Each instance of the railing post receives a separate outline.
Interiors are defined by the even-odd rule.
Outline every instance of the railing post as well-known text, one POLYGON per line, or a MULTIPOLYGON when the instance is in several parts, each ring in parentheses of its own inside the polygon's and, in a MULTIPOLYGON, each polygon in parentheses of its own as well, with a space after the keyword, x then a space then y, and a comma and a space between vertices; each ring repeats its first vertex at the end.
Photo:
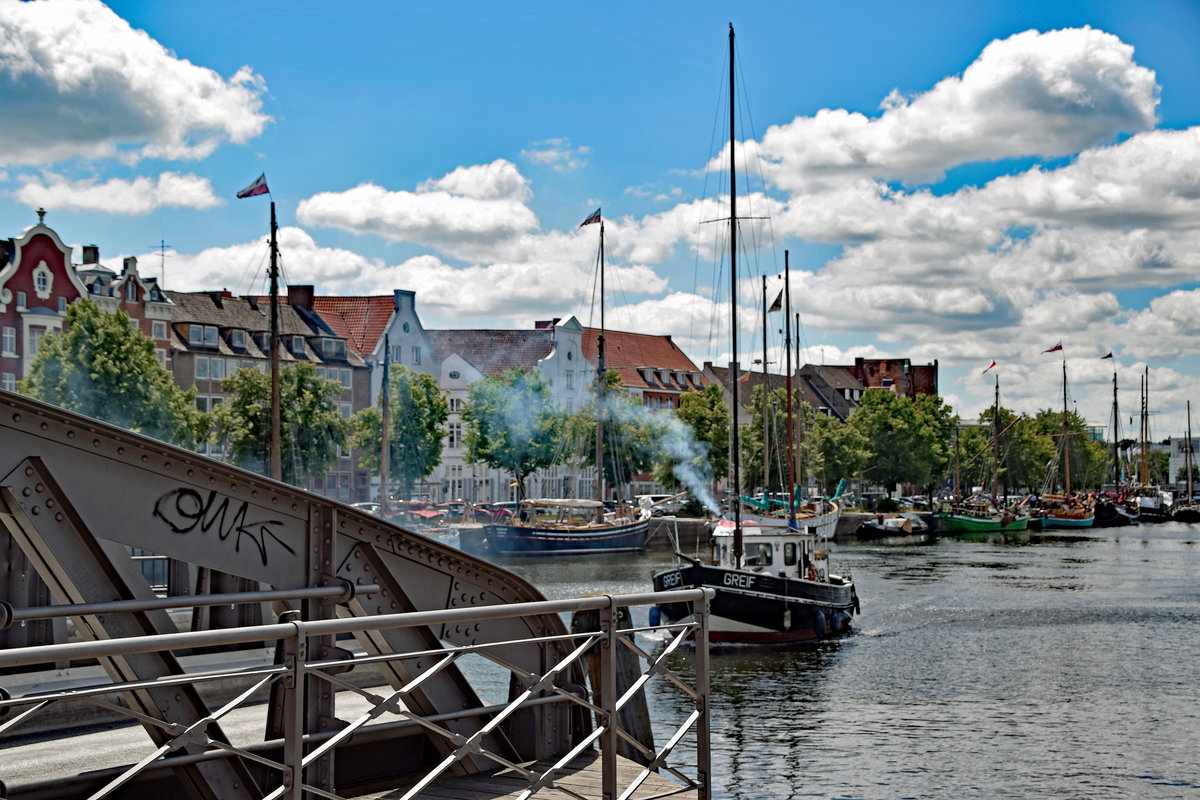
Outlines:
POLYGON ((698 778, 701 785, 698 792, 698 800, 711 800, 710 717, 709 692, 709 634, 710 600, 714 590, 705 589, 704 597, 693 605, 697 612, 693 615, 697 625, 694 638, 695 644, 696 661, 695 665, 697 704, 701 713, 697 721, 697 764, 698 778))
POLYGON ((306 704, 305 700, 307 644, 304 622, 294 619, 295 635, 283 641, 285 665, 290 673, 282 679, 285 683, 283 722, 284 730, 284 762, 283 785, 286 790, 286 796, 295 800, 301 800, 303 795, 304 726, 306 715, 306 704))
POLYGON ((607 596, 608 604, 600 609, 600 629, 603 635, 602 644, 601 663, 602 707, 605 713, 605 729, 601 738, 602 776, 602 795, 605 800, 614 800, 617 795, 617 774, 616 763, 618 743, 617 686, 617 652, 619 644, 617 640, 617 615, 616 600, 611 596, 607 596))

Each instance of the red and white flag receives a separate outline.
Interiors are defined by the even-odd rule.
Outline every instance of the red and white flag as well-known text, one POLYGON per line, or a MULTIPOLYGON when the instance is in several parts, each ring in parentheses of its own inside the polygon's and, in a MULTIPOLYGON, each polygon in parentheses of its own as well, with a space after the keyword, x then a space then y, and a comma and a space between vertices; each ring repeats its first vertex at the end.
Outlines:
POLYGON ((589 224, 600 222, 602 221, 601 214, 601 209, 597 208, 595 212, 590 215, 581 223, 579 227, 585 226, 589 224))
POLYGON ((1048 353, 1052 352, 1061 351, 1063 348, 1061 340, 1056 344, 1047 350, 1041 351, 1044 353, 1048 353))
POLYGON ((982 373, 980 374, 985 374, 996 366, 996 361, 992 360, 988 367, 984 369, 982 373))
POLYGON ((269 193, 269 189, 266 182, 264 173, 259 176, 255 181, 244 189, 237 193, 237 198, 245 198, 259 195, 269 193))

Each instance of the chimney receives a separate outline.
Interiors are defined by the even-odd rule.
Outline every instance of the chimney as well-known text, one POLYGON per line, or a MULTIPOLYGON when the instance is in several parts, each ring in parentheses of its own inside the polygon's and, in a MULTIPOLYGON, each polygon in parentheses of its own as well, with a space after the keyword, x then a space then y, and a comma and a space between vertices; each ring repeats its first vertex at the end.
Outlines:
POLYGON ((82 248, 82 256, 84 265, 99 263, 99 249, 97 245, 91 244, 93 245, 84 245, 82 248))
POLYGON ((309 311, 313 311, 314 299, 314 286, 310 284, 308 285, 289 285, 288 290, 288 304, 295 308, 300 308, 309 311))
POLYGON ((132 274, 137 275, 137 258, 133 256, 124 257, 122 274, 125 275, 132 274))
POLYGON ((223 299, 226 295, 226 293, 222 291, 210 291, 208 294, 213 303, 216 308, 223 308, 223 299))

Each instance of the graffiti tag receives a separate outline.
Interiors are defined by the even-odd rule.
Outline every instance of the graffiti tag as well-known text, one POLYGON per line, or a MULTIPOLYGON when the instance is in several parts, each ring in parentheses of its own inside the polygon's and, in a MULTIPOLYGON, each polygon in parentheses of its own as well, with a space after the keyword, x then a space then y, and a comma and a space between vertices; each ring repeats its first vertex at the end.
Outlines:
POLYGON ((182 487, 163 494, 155 503, 153 515, 165 522, 171 531, 177 534, 188 534, 198 529, 202 534, 214 529, 222 542, 233 536, 235 552, 240 552, 244 541, 256 550, 264 566, 268 564, 268 544, 272 541, 294 556, 295 550, 275 533, 275 527, 283 525, 283 520, 269 520, 247 521, 249 505, 245 500, 232 511, 234 501, 211 490, 205 499, 198 490, 182 487))

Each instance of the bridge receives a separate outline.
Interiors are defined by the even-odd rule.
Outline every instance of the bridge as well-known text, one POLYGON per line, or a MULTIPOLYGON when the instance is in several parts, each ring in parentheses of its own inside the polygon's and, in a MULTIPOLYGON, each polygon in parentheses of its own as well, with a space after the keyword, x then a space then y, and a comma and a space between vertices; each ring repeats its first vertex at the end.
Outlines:
POLYGON ((89 418, 0 390, 0 611, 0 798, 143 797, 231 798, 516 796, 617 798, 710 795, 706 592, 694 590, 695 621, 663 628, 661 648, 644 648, 621 609, 657 603, 655 594, 547 601, 526 580, 496 565, 344 505, 89 418), (54 732, 60 760, 12 783, 30 727, 56 712, 87 706, 135 725, 100 735, 108 739, 140 730, 138 748, 120 746, 129 763, 100 765, 66 739, 71 727, 54 732), (668 684, 686 708, 658 748, 626 721, 651 682, 668 684), (94 681, 9 692, 35 669, 96 664, 94 681), (145 552, 169 558, 186 592, 164 597, 144 577, 137 560, 145 552), (568 630, 562 615, 585 612, 596 622, 568 630), (673 673, 669 665, 686 651, 690 677, 673 673), (691 767, 673 766, 672 753, 683 744, 691 767), (273 654, 257 662, 235 657, 245 652, 273 654), (190 625, 179 626, 179 608, 190 612, 190 625))

